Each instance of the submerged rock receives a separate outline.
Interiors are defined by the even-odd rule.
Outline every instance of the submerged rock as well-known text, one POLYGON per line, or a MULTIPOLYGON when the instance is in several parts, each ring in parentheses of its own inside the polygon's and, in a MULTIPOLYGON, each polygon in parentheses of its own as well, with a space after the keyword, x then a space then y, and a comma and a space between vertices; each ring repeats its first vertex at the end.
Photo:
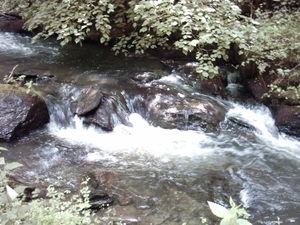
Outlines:
POLYGON ((104 208, 112 205, 114 201, 114 199, 105 192, 101 190, 92 190, 89 197, 89 204, 92 205, 88 208, 95 211, 99 210, 102 208, 104 208))
POLYGON ((40 127, 49 122, 49 114, 47 106, 45 102, 42 98, 35 94, 30 93, 28 94, 26 93, 26 89, 6 84, 0 84, 0 118, 1 116, 0 125, 0 140, 11 141, 16 139, 40 127))
POLYGON ((115 172, 111 170, 104 170, 98 169, 94 174, 95 179, 98 185, 102 188, 107 190, 112 188, 112 186, 114 186, 118 180, 118 174, 115 172))

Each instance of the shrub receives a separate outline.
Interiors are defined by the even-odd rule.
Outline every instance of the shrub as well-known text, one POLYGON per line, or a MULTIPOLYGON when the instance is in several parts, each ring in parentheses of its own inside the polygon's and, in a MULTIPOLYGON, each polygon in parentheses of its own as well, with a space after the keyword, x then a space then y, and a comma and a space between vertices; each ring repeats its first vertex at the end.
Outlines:
POLYGON ((45 38, 55 35, 63 46, 71 41, 81 44, 86 37, 94 33, 98 34, 100 43, 107 44, 110 40, 113 45, 112 49, 118 54, 133 50, 137 54, 142 54, 148 49, 165 48, 166 52, 170 48, 181 50, 185 54, 192 54, 200 63, 197 70, 201 78, 214 78, 218 73, 217 60, 228 61, 232 50, 237 52, 241 57, 245 59, 242 65, 252 62, 256 64, 261 74, 266 71, 280 75, 298 75, 298 67, 300 46, 299 41, 299 3, 295 0, 252 1, 244 0, 201 0, 197 1, 191 0, 99 0, 39 0, 27 1, 7 0, 2 3, 2 8, 9 10, 15 8, 21 11, 21 15, 26 22, 25 29, 36 32, 34 40, 41 37, 45 38), (233 45, 238 47, 233 50, 233 45))

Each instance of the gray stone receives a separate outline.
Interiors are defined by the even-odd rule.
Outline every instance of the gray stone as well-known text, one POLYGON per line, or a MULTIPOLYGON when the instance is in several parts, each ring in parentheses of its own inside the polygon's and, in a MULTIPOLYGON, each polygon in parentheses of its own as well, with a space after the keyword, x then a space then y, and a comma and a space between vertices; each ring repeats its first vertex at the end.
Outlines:
POLYGON ((89 87, 82 90, 75 98, 71 104, 71 109, 72 113, 82 116, 90 112, 98 107, 103 97, 103 94, 100 88, 96 85, 93 85, 89 87))
POLYGON ((42 98, 35 94, 30 93, 28 94, 26 93, 26 89, 6 84, 0 84, 0 140, 9 141, 14 140, 40 127, 49 122, 49 114, 47 106, 45 102, 42 98))

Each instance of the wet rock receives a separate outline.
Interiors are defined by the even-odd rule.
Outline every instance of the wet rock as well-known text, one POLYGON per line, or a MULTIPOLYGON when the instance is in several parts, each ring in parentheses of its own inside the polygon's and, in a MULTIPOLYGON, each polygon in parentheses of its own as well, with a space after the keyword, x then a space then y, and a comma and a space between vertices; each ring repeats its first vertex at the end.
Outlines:
POLYGON ((171 95, 162 95, 158 96, 150 103, 148 107, 149 111, 148 114, 148 118, 154 126, 158 126, 169 129, 192 130, 202 130, 206 132, 213 132, 219 130, 219 123, 224 120, 226 110, 220 105, 216 102, 204 97, 183 97, 171 95))
POLYGON ((119 205, 123 206, 130 205, 132 202, 132 196, 126 195, 118 195, 118 201, 119 205))
POLYGON ((71 104, 71 109, 72 113, 79 115, 77 116, 82 116, 93 110, 97 107, 98 107, 103 97, 103 94, 100 88, 96 85, 92 85, 86 88, 85 88, 77 94, 74 98, 71 104))
POLYGON ((27 202, 32 201, 34 199, 38 199, 42 198, 43 199, 47 198, 47 188, 43 188, 39 189, 41 188, 31 187, 26 187, 24 190, 23 195, 24 193, 24 201, 27 202))
POLYGON ((268 92, 268 89, 265 83, 262 78, 256 78, 254 79, 250 79, 246 81, 247 85, 247 87, 251 93, 250 94, 258 101, 262 102, 267 103, 268 100, 264 98, 264 94, 268 92))
POLYGON ((12 32, 19 33, 24 32, 23 28, 24 22, 21 18, 21 17, 14 15, 10 15, 0 11, 0 31, 8 32, 12 32))
POLYGON ((102 208, 108 207, 112 205, 114 201, 115 200, 111 197, 105 192, 101 190, 92 190, 89 197, 89 204, 91 205, 89 209, 96 210, 98 210, 102 208))
POLYGON ((234 123, 238 125, 239 126, 246 128, 252 131, 255 131, 256 130, 254 126, 247 122, 235 117, 231 116, 227 118, 229 119, 227 120, 229 120, 234 123))
POLYGON ((274 105, 272 105, 269 107, 273 115, 276 122, 275 123, 279 130, 280 131, 293 136, 300 137, 300 107, 298 106, 275 105, 274 105))
POLYGON ((225 95, 225 91, 224 86, 222 81, 219 77, 215 77, 215 78, 207 80, 198 81, 196 85, 197 89, 198 89, 203 93, 209 95, 219 95, 222 97, 226 96, 225 95))
POLYGON ((113 171, 109 170, 105 170, 99 169, 101 170, 97 170, 94 174, 95 179, 100 187, 101 187, 107 190, 112 188, 112 186, 116 185, 116 183, 118 180, 118 174, 113 171))
POLYGON ((151 72, 141 72, 143 73, 139 73, 132 75, 132 79, 136 81, 138 81, 144 83, 150 82, 157 79, 161 78, 162 75, 157 73, 151 72))
POLYGON ((45 102, 42 98, 35 94, 30 93, 28 94, 26 93, 26 89, 23 88, 5 84, 0 84, 0 115, 1 119, 0 124, 0 140, 11 141, 23 136, 28 133, 40 127, 49 122, 49 114, 47 106, 45 102))
POLYGON ((131 125, 128 119, 129 114, 126 108, 126 107, 119 98, 118 96, 111 94, 110 95, 106 94, 105 94, 100 104, 95 111, 90 113, 85 117, 84 122, 86 124, 90 125, 94 125, 108 131, 112 131, 115 126, 119 124, 122 124, 130 126, 131 125))

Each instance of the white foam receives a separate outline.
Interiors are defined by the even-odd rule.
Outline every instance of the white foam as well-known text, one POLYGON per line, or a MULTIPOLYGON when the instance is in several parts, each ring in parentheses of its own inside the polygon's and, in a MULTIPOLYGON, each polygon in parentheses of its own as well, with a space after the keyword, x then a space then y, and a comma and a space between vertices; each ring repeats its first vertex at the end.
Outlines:
POLYGON ((296 140, 284 134, 279 133, 278 129, 275 124, 275 120, 274 120, 270 111, 268 108, 262 105, 253 107, 248 107, 238 104, 234 104, 234 108, 230 109, 227 113, 227 116, 231 116, 239 119, 251 125, 256 129, 255 133, 265 144, 273 149, 277 149, 280 151, 284 151, 296 157, 300 158, 300 154, 299 151, 300 147, 300 143, 296 140))
POLYGON ((59 53, 59 47, 46 45, 37 43, 33 44, 31 42, 31 37, 16 34, 7 32, 0 32, 0 52, 2 52, 8 54, 18 54, 18 56, 22 55, 23 56, 29 56, 44 53, 52 55, 55 55, 59 53))
POLYGON ((111 132, 104 132, 91 127, 87 128, 84 127, 81 120, 77 117, 74 118, 75 123, 75 127, 61 128, 51 125, 49 130, 53 134, 74 144, 87 145, 99 148, 102 151, 125 153, 124 152, 139 154, 137 153, 148 153, 155 156, 170 155, 191 156, 206 153, 212 151, 212 149, 206 148, 201 148, 201 143, 213 141, 202 132, 190 131, 182 131, 175 129, 163 129, 159 127, 154 127, 148 124, 139 114, 132 113, 129 118, 133 126, 129 127, 121 124, 115 127, 115 129, 111 132))

